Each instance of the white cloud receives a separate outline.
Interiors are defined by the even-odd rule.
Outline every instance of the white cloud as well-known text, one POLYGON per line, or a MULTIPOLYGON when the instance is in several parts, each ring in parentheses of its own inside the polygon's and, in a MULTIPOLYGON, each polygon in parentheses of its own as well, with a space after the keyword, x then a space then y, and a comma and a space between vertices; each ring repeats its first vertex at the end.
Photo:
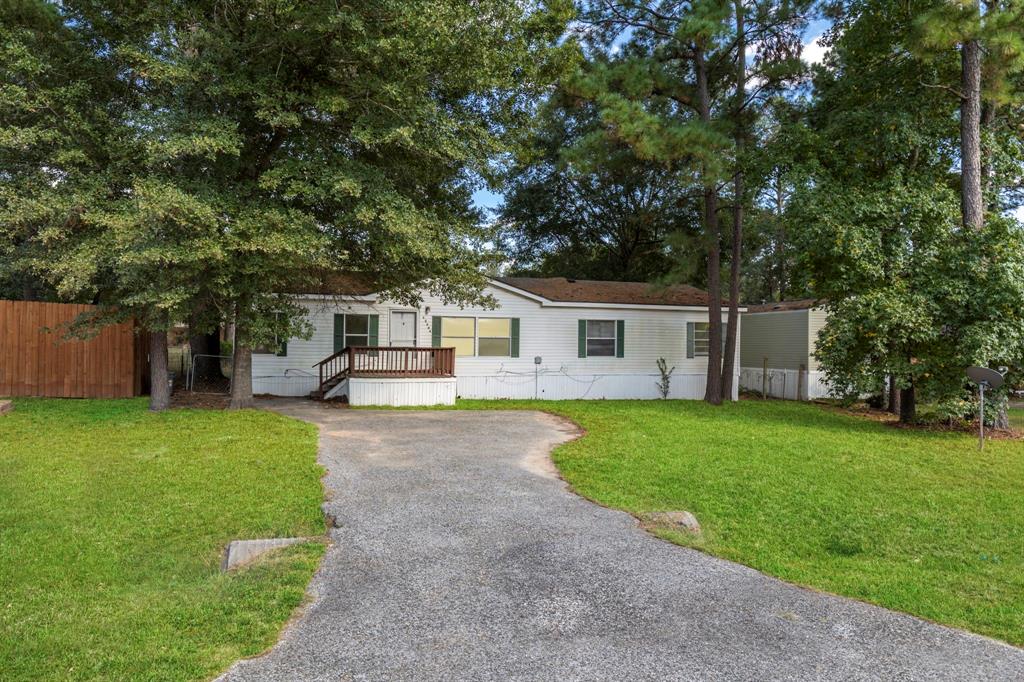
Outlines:
POLYGON ((821 34, 811 40, 803 46, 802 57, 804 61, 812 65, 822 63, 827 48, 820 42, 824 36, 821 34))

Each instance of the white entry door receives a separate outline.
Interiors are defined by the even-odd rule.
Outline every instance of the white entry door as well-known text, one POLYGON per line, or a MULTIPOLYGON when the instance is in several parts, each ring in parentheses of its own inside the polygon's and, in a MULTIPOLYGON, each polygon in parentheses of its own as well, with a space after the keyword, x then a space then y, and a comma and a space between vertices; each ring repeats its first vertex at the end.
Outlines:
POLYGON ((390 316, 389 337, 391 347, 412 347, 416 346, 416 325, 417 313, 408 311, 392 311, 390 316))

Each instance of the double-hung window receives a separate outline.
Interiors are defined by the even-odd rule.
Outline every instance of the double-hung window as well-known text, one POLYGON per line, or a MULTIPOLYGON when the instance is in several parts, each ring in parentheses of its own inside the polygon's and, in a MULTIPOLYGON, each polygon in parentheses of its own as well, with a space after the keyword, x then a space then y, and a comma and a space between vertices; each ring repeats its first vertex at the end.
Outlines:
POLYGON ((709 357, 709 323, 703 322, 698 322, 693 324, 693 357, 709 357))
POLYGON ((476 319, 471 317, 441 317, 440 322, 441 326, 440 343, 441 347, 455 347, 456 356, 475 356, 476 319))
POLYGON ((582 358, 593 357, 624 357, 624 338, 625 322, 621 320, 591 320, 579 319, 578 324, 578 357, 582 358))
POLYGON ((355 347, 376 346, 378 342, 379 318, 377 314, 366 314, 336 313, 333 319, 333 348, 336 353, 347 347, 355 347))
POLYGON ((586 353, 588 357, 614 357, 616 346, 616 322, 612 320, 586 320, 586 353))
MULTIPOLYGON (((710 326, 708 322, 687 322, 686 354, 687 358, 709 357, 710 345, 710 326)), ((722 350, 725 351, 725 344, 728 327, 727 323, 723 322, 721 331, 722 339, 722 350)))
POLYGON ((479 318, 478 323, 478 347, 477 352, 478 356, 499 357, 509 357, 511 353, 511 318, 479 318))
POLYGON ((344 347, 363 346, 369 346, 369 314, 344 314, 344 347))

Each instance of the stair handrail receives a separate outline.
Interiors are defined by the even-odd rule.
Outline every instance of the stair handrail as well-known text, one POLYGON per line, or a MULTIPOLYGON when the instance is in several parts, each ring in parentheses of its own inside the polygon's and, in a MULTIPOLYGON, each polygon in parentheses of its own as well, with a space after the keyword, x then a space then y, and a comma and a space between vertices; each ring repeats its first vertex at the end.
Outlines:
POLYGON ((351 366, 352 349, 349 347, 345 347, 311 366, 318 369, 318 373, 319 383, 318 388, 322 391, 326 382, 347 372, 351 366), (343 355, 348 359, 339 371, 330 374, 325 378, 325 368, 343 355))

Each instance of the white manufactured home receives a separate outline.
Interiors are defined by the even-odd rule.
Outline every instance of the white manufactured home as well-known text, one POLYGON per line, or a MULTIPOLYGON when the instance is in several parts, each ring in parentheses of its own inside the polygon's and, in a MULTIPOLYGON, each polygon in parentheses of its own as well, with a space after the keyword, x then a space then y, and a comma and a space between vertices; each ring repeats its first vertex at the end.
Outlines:
POLYGON ((740 385, 744 389, 786 399, 805 400, 828 397, 830 392, 815 356, 818 333, 826 322, 826 311, 819 299, 797 300, 748 306, 742 317, 740 347, 740 385))
POLYGON ((703 398, 708 354, 708 293, 686 285, 656 289, 645 283, 583 281, 560 278, 500 278, 490 280, 485 290, 496 302, 495 308, 453 306, 426 294, 417 308, 394 303, 369 290, 297 295, 315 330, 310 340, 290 339, 274 352, 254 353, 252 365, 254 393, 291 396, 318 395, 325 398, 347 397, 351 404, 380 405, 452 404, 456 397, 495 399, 647 399, 659 397, 657 360, 662 357, 673 368, 670 398, 703 398))

